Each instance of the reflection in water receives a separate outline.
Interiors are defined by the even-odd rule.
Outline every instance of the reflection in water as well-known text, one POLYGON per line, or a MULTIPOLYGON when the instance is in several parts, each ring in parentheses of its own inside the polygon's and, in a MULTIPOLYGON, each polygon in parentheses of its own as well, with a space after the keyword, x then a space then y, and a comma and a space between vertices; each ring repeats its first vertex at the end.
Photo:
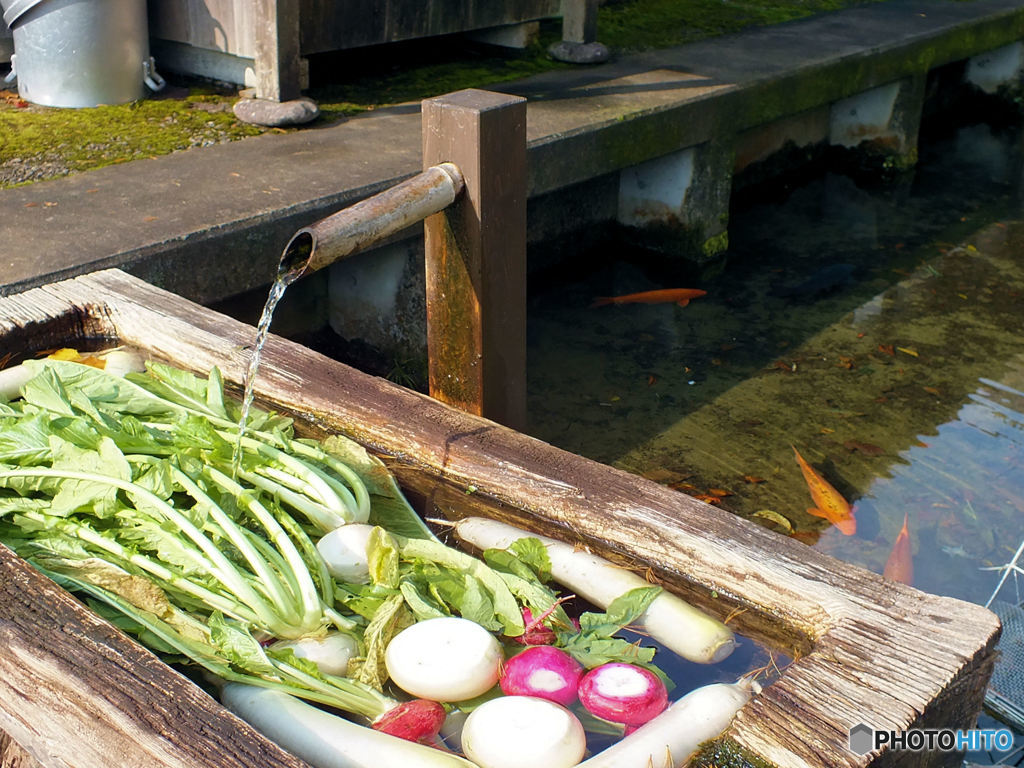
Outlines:
POLYGON ((967 127, 942 140, 922 144, 922 162, 910 183, 869 191, 845 177, 828 174, 786 196, 733 214, 728 262, 720 275, 667 284, 626 252, 593 254, 587 264, 531 286, 529 356, 530 433, 561 447, 645 475, 880 573, 907 513, 916 587, 984 603, 999 576, 982 568, 1007 562, 1024 536, 1024 358, 1021 306, 1024 278, 1024 224, 1020 224, 1018 133, 980 126, 967 127), (806 512, 811 502, 791 446, 855 505, 857 535, 847 536, 806 512), (591 307, 592 298, 670 287, 701 288, 708 294, 683 308, 672 304, 591 307))

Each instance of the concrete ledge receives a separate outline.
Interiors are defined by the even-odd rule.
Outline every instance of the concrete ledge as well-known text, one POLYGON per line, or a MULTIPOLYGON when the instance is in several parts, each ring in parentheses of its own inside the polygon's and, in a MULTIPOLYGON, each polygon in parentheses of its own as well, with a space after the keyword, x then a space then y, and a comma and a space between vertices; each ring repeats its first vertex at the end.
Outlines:
MULTIPOLYGON (((0 192, 0 295, 104 267, 120 266, 152 282, 200 302, 211 302, 270 282, 281 249, 294 230, 413 174, 420 168, 420 127, 418 104, 372 112, 337 125, 251 139, 117 166, 0 192)), ((894 0, 628 58, 594 69, 554 72, 500 89, 528 97, 529 192, 532 199, 615 175, 618 171, 710 141, 729 142, 748 129, 778 121, 902 79, 923 76, 929 69, 1012 45, 1024 37, 1024 6, 1017 0, 976 0, 972 2, 894 0)), ((596 210, 608 211, 608 201, 594 201, 596 210)), ((546 229, 560 217, 545 214, 546 229)))

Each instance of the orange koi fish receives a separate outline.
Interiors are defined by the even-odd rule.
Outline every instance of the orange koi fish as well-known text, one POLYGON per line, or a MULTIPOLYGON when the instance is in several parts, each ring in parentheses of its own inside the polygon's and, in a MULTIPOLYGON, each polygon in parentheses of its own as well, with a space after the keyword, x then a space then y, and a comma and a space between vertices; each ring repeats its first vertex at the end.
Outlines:
POLYGON ((706 295, 706 291, 699 289, 682 289, 662 289, 611 297, 596 297, 591 306, 595 307, 613 304, 640 303, 654 304, 663 303, 674 303, 684 307, 692 300, 706 295))
POLYGON ((840 493, 813 469, 803 458, 795 447, 791 446, 809 489, 815 507, 807 509, 808 514, 826 519, 833 524, 845 535, 853 535, 856 531, 856 520, 850 505, 840 493))
POLYGON ((913 578, 913 570, 912 555, 907 524, 907 514, 905 513, 903 525, 895 541, 891 552, 884 568, 883 575, 888 578, 912 586, 913 578))

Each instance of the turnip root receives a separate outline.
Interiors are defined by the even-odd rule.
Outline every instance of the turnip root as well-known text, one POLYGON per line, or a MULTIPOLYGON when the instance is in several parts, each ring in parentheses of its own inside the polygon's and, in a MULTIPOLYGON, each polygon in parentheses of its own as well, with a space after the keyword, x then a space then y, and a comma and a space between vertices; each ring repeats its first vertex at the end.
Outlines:
POLYGON ((374 526, 363 523, 349 523, 329 532, 318 541, 316 546, 324 560, 331 575, 340 581, 357 584, 366 584, 370 581, 367 551, 368 542, 374 526))
POLYGON ((661 713, 667 707, 668 697, 665 685, 656 675, 644 668, 630 664, 613 662, 602 665, 586 673, 579 682, 578 693, 581 704, 590 712, 601 719, 633 726, 642 725, 661 713))
POLYGON ((472 763, 456 755, 379 732, 328 713, 283 692, 236 683, 228 683, 221 689, 221 699, 225 706, 281 747, 317 768, 422 768, 475 768, 472 763))
POLYGON ((385 653, 385 663, 389 676, 396 685, 413 696, 437 701, 454 702, 476 697, 486 692, 498 682, 502 657, 502 650, 496 638, 479 624, 463 618, 441 617, 424 620, 403 630, 390 641, 385 653))
POLYGON ((585 755, 586 741, 584 729, 574 714, 567 709, 551 701, 529 696, 505 696, 485 702, 470 713, 462 732, 462 746, 467 757, 482 768, 569 768, 577 764, 585 755))
POLYGON ((550 645, 539 645, 527 649, 509 659, 504 665, 500 682, 501 690, 507 694, 533 696, 553 701, 566 707, 576 700, 578 687, 583 671, 582 665, 566 652, 550 645))
POLYGON ((700 744, 717 736, 724 731, 736 714, 751 697, 756 685, 745 680, 734 684, 715 683, 696 689, 674 703, 659 715, 624 738, 596 755, 579 764, 579 768, 676 768, 683 765, 700 744))
MULTIPOLYGON (((476 517, 470 517, 455 521, 455 531, 459 538, 480 549, 496 548, 504 549, 520 538, 534 537, 545 545, 551 562, 552 577, 558 582, 601 608, 606 608, 616 598, 632 589, 651 586, 643 578, 604 559, 550 538, 535 535, 507 524, 476 517)), ((636 622, 638 628, 666 647, 688 660, 700 663, 716 663, 726 658, 736 646, 734 634, 722 623, 668 592, 661 592, 636 622)))
POLYGON ((273 644, 272 648, 277 649, 290 648, 297 657, 307 659, 316 663, 321 672, 332 675, 347 676, 348 663, 351 658, 359 655, 359 645, 357 640, 351 636, 340 632, 330 632, 322 637, 309 637, 297 640, 281 641, 273 644))

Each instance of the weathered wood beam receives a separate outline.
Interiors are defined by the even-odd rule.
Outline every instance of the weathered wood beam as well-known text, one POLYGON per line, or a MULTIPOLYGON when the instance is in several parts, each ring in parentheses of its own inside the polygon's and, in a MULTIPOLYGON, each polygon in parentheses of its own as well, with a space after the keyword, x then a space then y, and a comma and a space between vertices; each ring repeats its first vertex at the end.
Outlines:
POLYGON ((463 194, 448 209, 425 220, 427 335, 430 395, 448 404, 517 429, 525 426, 526 366, 526 99, 472 88, 422 102, 424 168, 450 161, 460 168, 465 184, 463 194))

